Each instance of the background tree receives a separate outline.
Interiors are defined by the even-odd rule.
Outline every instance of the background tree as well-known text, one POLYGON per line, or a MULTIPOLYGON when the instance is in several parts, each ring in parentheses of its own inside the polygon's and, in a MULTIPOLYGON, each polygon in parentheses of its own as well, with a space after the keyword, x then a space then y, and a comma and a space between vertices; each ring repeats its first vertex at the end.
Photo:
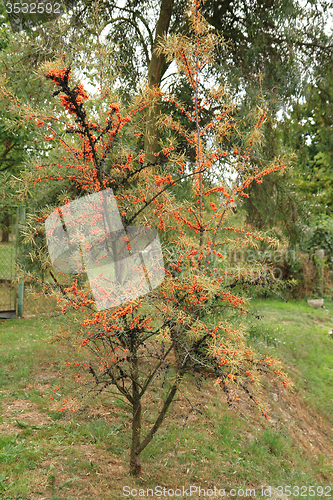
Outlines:
POLYGON ((333 137, 331 128, 333 108, 332 83, 332 68, 327 68, 326 72, 321 71, 314 75, 314 81, 309 85, 302 102, 296 102, 285 118, 285 141, 293 147, 297 153, 297 161, 295 181, 298 189, 303 196, 307 198, 308 209, 315 215, 325 214, 331 216, 333 211, 332 184, 333 144, 333 137))
MULTIPOLYGON (((282 141, 274 121, 279 110, 293 102, 298 102, 311 77, 308 68, 329 67, 332 54, 332 43, 327 31, 330 3, 326 1, 316 2, 308 1, 305 5, 293 0, 284 0, 278 3, 268 0, 247 1, 209 0, 202 7, 204 16, 225 41, 216 47, 216 58, 212 73, 216 79, 231 84, 237 101, 243 108, 244 117, 252 109, 258 95, 263 92, 270 107, 270 120, 265 123, 266 148, 262 152, 268 160, 280 153, 289 153, 290 145, 282 141)), ((105 38, 112 50, 112 57, 109 62, 115 69, 118 93, 127 99, 147 77, 151 86, 160 85, 176 94, 179 99, 191 106, 193 93, 187 90, 182 77, 170 75, 172 69, 164 54, 156 52, 159 37, 166 33, 188 33, 189 26, 186 16, 186 3, 168 0, 138 3, 132 0, 120 3, 115 1, 68 3, 68 15, 21 37, 19 52, 13 46, 14 62, 8 65, 7 74, 15 67, 15 79, 19 82, 16 60, 20 60, 20 68, 25 67, 22 78, 31 79, 31 65, 43 60, 65 56, 68 65, 75 60, 77 67, 82 67, 82 75, 89 75, 83 55, 97 33, 105 38), (97 27, 96 18, 101 20, 97 27)), ((302 210, 302 205, 296 196, 293 184, 285 177, 285 183, 273 176, 260 186, 251 186, 244 207, 247 213, 248 221, 260 228, 283 224, 286 220, 285 233, 294 241, 299 235, 297 218, 302 210), (258 205, 259 199, 264 199, 263 207, 258 205), (290 214, 286 219, 285 206, 290 214), (269 206, 269 210, 262 209, 269 206)), ((146 119, 147 125, 144 137, 146 154, 152 164, 156 161, 154 154, 158 146, 159 134, 156 124, 158 114, 163 111, 163 105, 157 102, 148 112, 146 119)), ((42 84, 33 80, 37 98, 42 84)), ((98 82, 94 79, 93 85, 98 86, 98 82)), ((184 142, 180 147, 187 147, 184 142)))
MULTIPOLYGON (((49 151, 49 144, 43 137, 38 137, 36 126, 21 115, 20 110, 5 100, 1 100, 0 105, 0 112, 1 116, 0 125, 0 225, 2 232, 2 242, 9 242, 11 215, 13 211, 13 205, 17 205, 18 201, 17 193, 11 188, 11 180, 14 176, 18 176, 20 171, 27 167, 32 158, 40 158, 49 151)), ((38 54, 38 43, 31 44, 31 39, 38 38, 36 34, 30 37, 25 32, 13 33, 6 15, 5 4, 0 4, 0 80, 7 83, 18 98, 23 102, 38 103, 45 103, 46 95, 41 82, 34 73, 46 54, 50 55, 50 51, 46 50, 42 55, 38 54)))

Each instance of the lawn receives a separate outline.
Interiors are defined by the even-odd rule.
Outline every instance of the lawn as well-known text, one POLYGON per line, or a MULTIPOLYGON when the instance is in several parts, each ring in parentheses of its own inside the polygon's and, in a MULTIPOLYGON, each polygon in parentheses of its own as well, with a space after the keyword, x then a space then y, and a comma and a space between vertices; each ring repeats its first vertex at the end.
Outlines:
POLYGON ((322 412, 333 420, 333 339, 328 333, 333 327, 333 303, 327 300, 322 309, 317 310, 308 306, 306 301, 294 301, 288 302, 268 300, 253 301, 252 305, 262 317, 263 331, 268 330, 277 340, 274 350, 277 356, 288 364, 297 390, 307 392, 303 396, 312 407, 322 412))
MULTIPOLYGON (((130 437, 130 418, 123 400, 105 395, 94 401, 83 414, 58 412, 62 402, 73 386, 71 369, 64 364, 72 356, 62 345, 47 341, 50 335, 75 320, 74 316, 41 317, 0 322, 0 378, 1 382, 0 493, 2 500, 75 500, 116 500, 126 497, 122 494, 133 490, 126 498, 137 498, 140 490, 159 486, 170 489, 195 487, 225 489, 226 497, 241 498, 255 489, 256 498, 262 498, 261 487, 273 486, 271 498, 289 498, 279 494, 278 486, 303 487, 298 494, 304 498, 324 498, 332 481, 333 395, 332 373, 333 363, 333 339, 327 334, 332 324, 333 305, 329 303, 328 310, 309 309, 305 302, 286 303, 270 300, 252 300, 252 308, 262 316, 260 321, 249 315, 251 339, 263 353, 280 357, 295 383, 294 392, 289 392, 268 376, 263 379, 262 394, 270 403, 270 418, 267 422, 242 398, 238 410, 227 407, 224 394, 208 379, 203 381, 201 388, 193 387, 190 376, 185 382, 183 390, 186 397, 178 397, 164 424, 142 456, 144 474, 139 478, 128 477, 128 460, 130 437), (198 412, 191 412, 186 398, 197 404, 198 412)), ((160 400, 157 388, 150 398, 151 412, 160 400)), ((199 498, 198 493, 193 493, 192 498, 199 498)))

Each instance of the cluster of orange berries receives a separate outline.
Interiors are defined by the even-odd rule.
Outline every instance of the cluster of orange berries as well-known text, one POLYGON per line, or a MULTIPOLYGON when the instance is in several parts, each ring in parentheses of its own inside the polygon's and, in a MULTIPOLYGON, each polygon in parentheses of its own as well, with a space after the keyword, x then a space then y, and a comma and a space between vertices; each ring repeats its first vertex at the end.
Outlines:
POLYGON ((262 125, 267 115, 267 114, 266 110, 261 116, 258 122, 258 127, 259 129, 262 125))
POLYGON ((70 78, 71 70, 67 69, 68 68, 62 69, 58 69, 52 68, 47 71, 46 76, 52 80, 56 85, 60 86, 63 81, 67 77, 68 81, 70 78))
POLYGON ((161 177, 156 175, 155 178, 156 185, 159 187, 160 186, 163 184, 173 184, 174 182, 170 173, 169 173, 165 175, 167 176, 161 177))

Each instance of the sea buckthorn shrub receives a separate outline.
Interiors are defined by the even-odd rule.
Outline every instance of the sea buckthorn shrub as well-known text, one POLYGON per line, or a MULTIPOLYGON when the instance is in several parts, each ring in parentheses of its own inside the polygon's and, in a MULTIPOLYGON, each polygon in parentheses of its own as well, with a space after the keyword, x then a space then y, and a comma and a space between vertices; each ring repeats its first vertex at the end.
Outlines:
MULTIPOLYGON (((98 96, 89 95, 81 83, 77 83, 74 68, 48 62, 44 67, 45 77, 64 111, 44 116, 40 112, 21 105, 27 118, 35 121, 53 147, 46 160, 21 175, 22 193, 29 197, 43 193, 46 200, 35 217, 30 219, 24 233, 25 242, 31 246, 30 260, 38 259, 47 272, 40 284, 44 293, 57 296, 63 314, 76 314, 76 321, 69 321, 66 329, 56 334, 56 340, 78 348, 77 359, 66 362, 77 370, 74 380, 85 396, 102 392, 121 395, 126 401, 132 415, 130 470, 133 475, 141 472, 140 454, 154 437, 178 393, 184 395, 181 384, 188 373, 205 375, 226 393, 229 405, 238 405, 240 391, 268 419, 268 411, 260 395, 258 380, 261 372, 271 371, 286 388, 288 380, 277 360, 260 356, 246 341, 244 320, 248 304, 244 285, 260 285, 261 262, 245 262, 240 266, 233 265, 226 259, 225 248, 247 249, 255 247, 265 237, 259 232, 233 224, 236 200, 247 196, 246 190, 253 183, 261 183, 268 174, 284 170, 288 159, 277 158, 269 164, 260 166, 253 160, 259 153, 262 140, 262 127, 268 112, 265 105, 258 106, 249 117, 245 134, 239 132, 236 106, 231 100, 226 87, 213 86, 210 76, 216 38, 201 15, 199 1, 195 0, 189 3, 189 17, 192 29, 192 39, 178 34, 161 41, 160 48, 186 77, 193 100, 191 106, 185 106, 171 95, 156 88, 148 88, 134 98, 130 106, 123 106, 102 92, 98 96), (52 269, 46 246, 44 222, 54 209, 86 195, 112 188, 125 231, 130 225, 153 227, 159 234, 163 250, 165 278, 162 284, 139 298, 106 310, 98 311, 85 274, 73 277, 52 269), (147 161, 145 150, 138 147, 146 130, 144 114, 158 102, 168 104, 168 113, 160 112, 156 124, 163 141, 156 153, 154 162, 147 161), (145 416, 145 405, 150 391, 157 386, 163 394, 152 421, 145 416), (183 140, 188 144, 185 152, 178 147, 183 140), (212 116, 209 121, 200 118, 208 113, 212 116)), ((82 403, 78 397, 68 397, 58 411, 76 411, 82 403)), ((7 90, 3 90, 8 100, 18 100, 7 90)), ((276 245, 275 238, 266 238, 267 245, 276 245)))

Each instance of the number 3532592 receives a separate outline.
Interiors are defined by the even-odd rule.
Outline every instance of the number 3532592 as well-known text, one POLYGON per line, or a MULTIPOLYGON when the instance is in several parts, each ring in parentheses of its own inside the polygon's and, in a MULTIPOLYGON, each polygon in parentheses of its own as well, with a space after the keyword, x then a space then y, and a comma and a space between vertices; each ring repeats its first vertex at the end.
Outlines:
POLYGON ((7 2, 5 5, 7 13, 12 14, 45 14, 43 13, 50 14, 61 14, 61 3, 38 3, 34 2, 30 3, 15 3, 7 2))

